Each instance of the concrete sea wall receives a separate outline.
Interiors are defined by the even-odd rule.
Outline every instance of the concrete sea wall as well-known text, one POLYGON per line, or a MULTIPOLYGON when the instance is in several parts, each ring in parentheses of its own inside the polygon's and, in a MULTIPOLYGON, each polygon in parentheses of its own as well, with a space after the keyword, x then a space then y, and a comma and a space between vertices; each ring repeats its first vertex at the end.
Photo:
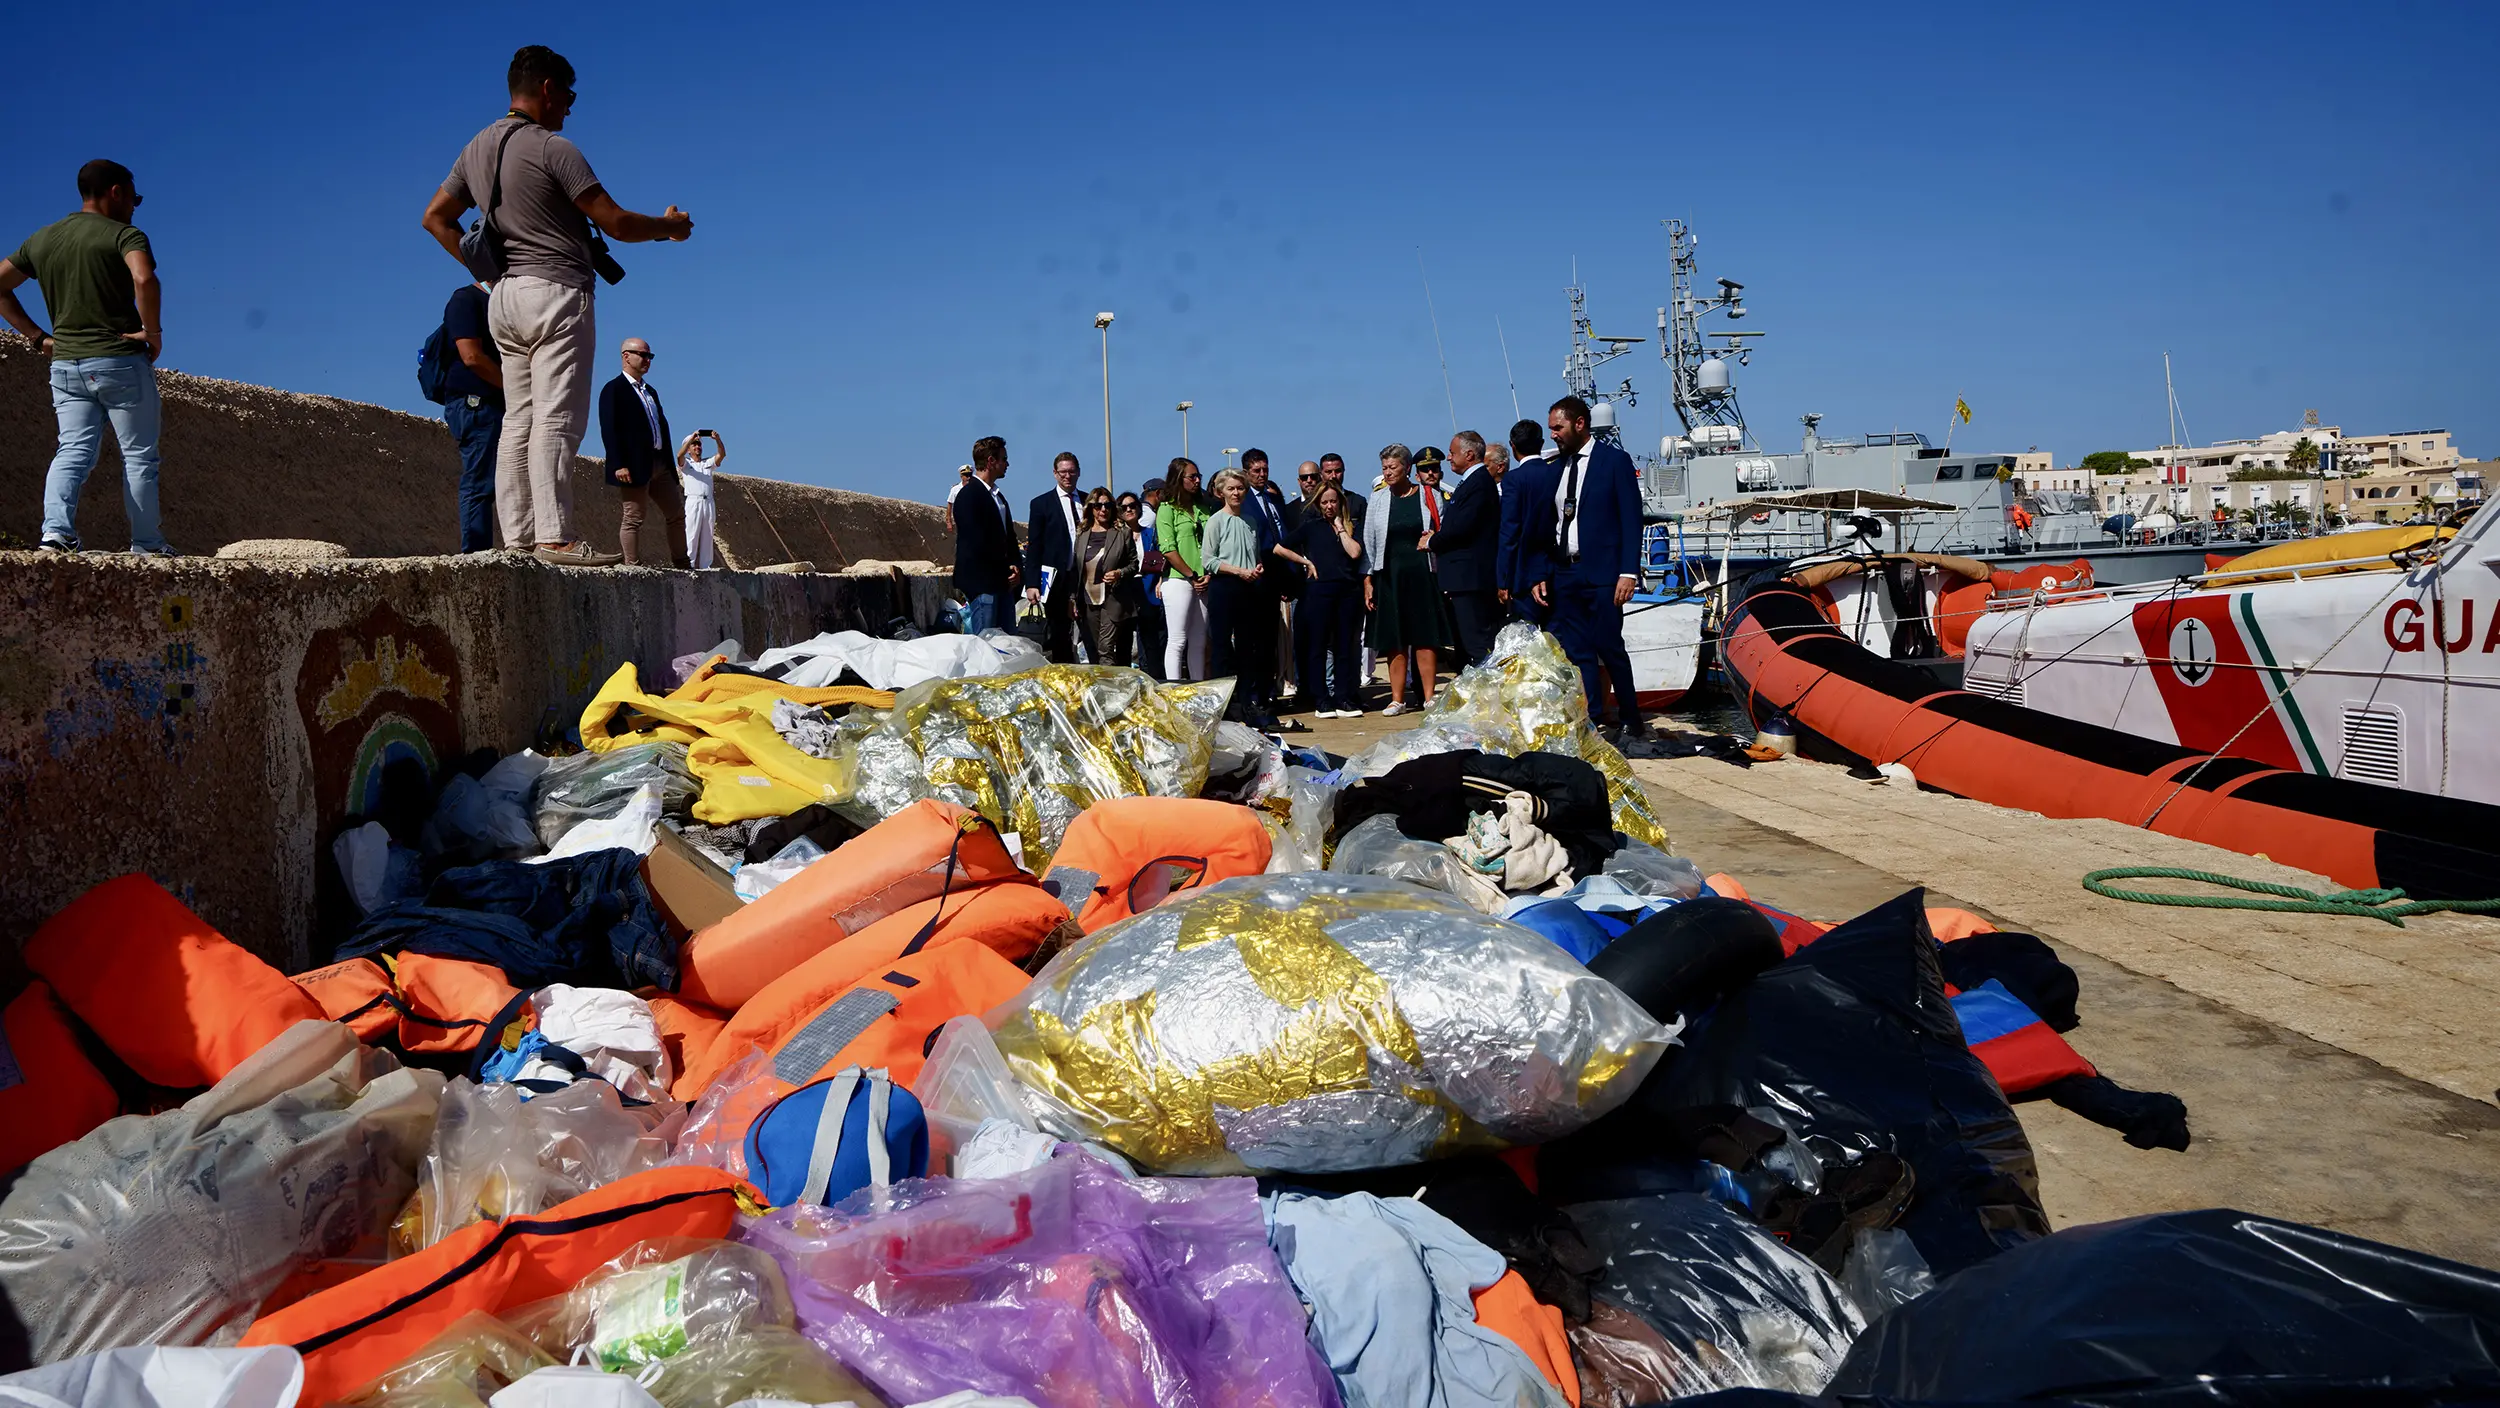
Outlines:
POLYGON ((437 769, 482 746, 510 752, 573 729, 588 698, 621 663, 633 662, 654 683, 672 659, 733 636, 754 650, 840 628, 875 630, 899 614, 926 625, 946 596, 943 579, 549 567, 506 555, 300 562, 70 557, 0 552, 0 910, 0 936, 13 945, 92 884, 136 870, 153 876, 226 934, 292 972, 313 960, 322 855, 343 818, 370 808, 385 764, 413 757, 437 769))

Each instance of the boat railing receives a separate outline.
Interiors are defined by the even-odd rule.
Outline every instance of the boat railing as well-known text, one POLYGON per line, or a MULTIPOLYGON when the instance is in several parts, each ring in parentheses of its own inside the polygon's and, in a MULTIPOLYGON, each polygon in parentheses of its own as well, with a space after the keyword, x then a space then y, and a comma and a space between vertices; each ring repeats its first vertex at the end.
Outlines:
POLYGON ((2410 565, 2383 553, 2355 558, 2234 570, 2226 568, 2185 575, 2165 581, 2103 586, 2081 586, 2037 593, 2008 593, 1991 598, 1987 609, 1994 611, 2024 610, 2037 603, 2043 605, 2082 599, 2136 600, 2161 596, 2183 589, 2198 590, 2235 585, 2254 585, 2261 581, 2284 579, 2298 581, 2320 575, 2346 575, 2356 572, 2409 570, 2410 565))

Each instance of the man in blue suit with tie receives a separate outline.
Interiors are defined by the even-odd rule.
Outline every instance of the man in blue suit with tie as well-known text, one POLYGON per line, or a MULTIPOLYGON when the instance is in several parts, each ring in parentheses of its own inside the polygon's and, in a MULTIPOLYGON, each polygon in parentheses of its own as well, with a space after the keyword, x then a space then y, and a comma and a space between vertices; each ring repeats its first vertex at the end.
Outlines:
POLYGON ((1500 523, 1496 565, 1498 594, 1513 618, 1544 626, 1550 615, 1543 603, 1531 596, 1530 585, 1539 578, 1553 537, 1553 496, 1558 481, 1553 466, 1541 457, 1545 428, 1535 420, 1521 419, 1512 426, 1508 438, 1514 464, 1501 484, 1500 523))
POLYGON ((1502 498, 1491 475, 1483 469, 1485 443, 1480 433, 1470 430, 1454 434, 1449 447, 1448 470, 1457 476, 1431 540, 1438 581, 1449 601, 1462 667, 1483 660, 1489 653, 1501 619, 1497 595, 1502 498))
POLYGON ((1035 497, 1028 506, 1027 539, 1021 566, 1025 598, 1041 606, 1045 614, 1045 647, 1048 660, 1060 664, 1075 664, 1076 543, 1084 528, 1083 496, 1076 487, 1082 468, 1073 452, 1062 451, 1053 461, 1053 488, 1035 497))
POLYGON ((1640 727, 1632 670, 1622 633, 1622 609, 1637 588, 1642 524, 1638 474, 1629 455, 1618 446, 1596 440, 1590 432, 1590 406, 1574 395, 1553 404, 1547 421, 1554 440, 1553 532, 1544 566, 1548 580, 1531 585, 1531 595, 1542 592, 1551 612, 1551 628, 1582 676, 1592 720, 1631 729, 1640 727), (1601 671, 1613 684, 1616 708, 1611 718, 1605 714, 1601 671))

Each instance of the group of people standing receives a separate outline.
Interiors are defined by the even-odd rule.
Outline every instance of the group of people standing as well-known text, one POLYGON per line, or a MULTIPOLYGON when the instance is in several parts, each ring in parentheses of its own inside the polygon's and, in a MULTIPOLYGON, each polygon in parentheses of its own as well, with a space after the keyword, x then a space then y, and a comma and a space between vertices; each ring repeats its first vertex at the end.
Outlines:
POLYGON ((1568 396, 1552 406, 1545 425, 1521 419, 1501 446, 1462 430, 1443 451, 1391 443, 1379 452, 1379 475, 1366 495, 1347 488, 1342 455, 1301 463, 1293 498, 1272 482, 1269 456, 1255 448, 1211 478, 1185 456, 1130 495, 1080 487, 1082 461, 1068 451, 1053 458, 1053 487, 1028 503, 1024 542, 999 482, 1009 466, 1003 438, 979 439, 947 504, 957 546, 953 578, 966 597, 969 631, 1012 626, 1016 600, 1041 613, 1051 660, 1141 666, 1164 680, 1234 678, 1233 716, 1262 727, 1279 727, 1279 711, 1357 718, 1376 662, 1386 662, 1389 715, 1432 700, 1442 674, 1484 658, 1507 620, 1528 620, 1553 631, 1582 674, 1593 720, 1638 727, 1637 697, 1620 617, 1638 584, 1641 525, 1637 473, 1627 453, 1591 435, 1587 403, 1568 396))

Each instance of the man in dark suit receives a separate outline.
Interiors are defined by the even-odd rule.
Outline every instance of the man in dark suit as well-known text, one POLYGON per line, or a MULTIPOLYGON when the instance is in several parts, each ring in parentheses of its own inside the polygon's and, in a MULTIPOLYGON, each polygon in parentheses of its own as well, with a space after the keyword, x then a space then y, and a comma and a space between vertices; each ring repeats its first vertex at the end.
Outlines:
POLYGON ((1500 531, 1496 562, 1498 594, 1514 618, 1544 626, 1549 616, 1544 604, 1530 595, 1530 584, 1537 579, 1553 539, 1553 495, 1558 482, 1553 465, 1541 457, 1544 428, 1532 419, 1516 421, 1508 436, 1514 463, 1502 483, 1500 531))
POLYGON ((1019 579, 1018 550, 1009 510, 995 486, 1009 466, 1003 438, 987 435, 973 445, 974 477, 958 492, 954 504, 956 543, 953 582, 964 594, 967 604, 965 631, 974 634, 1004 624, 1005 604, 1019 579))
POLYGON ((669 565, 690 570, 686 547, 684 495, 671 447, 669 423, 655 387, 646 379, 654 356, 644 339, 627 338, 621 347, 622 373, 601 388, 598 417, 609 479, 622 490, 620 542, 626 565, 669 565), (655 544, 646 554, 645 541, 653 533, 666 545, 664 553, 655 544))
POLYGON ((1462 666, 1478 663, 1489 654, 1500 620, 1497 561, 1500 548, 1501 497, 1491 475, 1483 469, 1485 441, 1472 429, 1452 436, 1446 475, 1456 475, 1430 544, 1440 585, 1448 598, 1462 666))
POLYGON ((1544 581, 1531 585, 1551 609, 1552 630, 1583 677, 1591 720, 1635 730, 1640 724, 1631 665, 1622 634, 1621 610, 1638 586, 1641 531, 1641 501, 1636 469, 1626 451, 1591 436, 1589 405, 1576 396, 1567 396, 1552 406, 1548 422, 1557 448, 1553 457, 1556 486, 1549 498, 1554 525, 1544 581), (1606 716, 1601 670, 1615 690, 1615 713, 1606 716))
POLYGON ((1040 604, 1045 611, 1047 656, 1053 663, 1068 664, 1076 662, 1073 626, 1077 584, 1076 544, 1084 525, 1083 494, 1076 489, 1082 468, 1074 453, 1063 451, 1053 461, 1054 488, 1034 497, 1028 508, 1027 542, 1022 560, 1025 599, 1040 604))
MULTIPOLYGON (((1252 527, 1263 574, 1249 585, 1248 599, 1261 628, 1243 634, 1239 689, 1246 690, 1258 715, 1271 715, 1280 695, 1281 664, 1293 655, 1285 636, 1285 602, 1299 597, 1303 586, 1300 565, 1275 554, 1289 529, 1283 492, 1272 482, 1270 457, 1264 450, 1253 448, 1243 451, 1240 464, 1248 486, 1240 512, 1252 527)), ((1283 731, 1300 731, 1299 726, 1286 723, 1283 731)))

